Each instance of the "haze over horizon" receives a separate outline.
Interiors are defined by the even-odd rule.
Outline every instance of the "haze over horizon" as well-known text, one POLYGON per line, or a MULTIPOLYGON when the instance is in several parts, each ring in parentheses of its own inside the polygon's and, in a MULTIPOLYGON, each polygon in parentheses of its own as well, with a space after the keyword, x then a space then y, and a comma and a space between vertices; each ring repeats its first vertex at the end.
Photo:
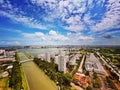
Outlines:
POLYGON ((120 45, 120 1, 118 0, 0 0, 0 45, 30 45, 120 45))

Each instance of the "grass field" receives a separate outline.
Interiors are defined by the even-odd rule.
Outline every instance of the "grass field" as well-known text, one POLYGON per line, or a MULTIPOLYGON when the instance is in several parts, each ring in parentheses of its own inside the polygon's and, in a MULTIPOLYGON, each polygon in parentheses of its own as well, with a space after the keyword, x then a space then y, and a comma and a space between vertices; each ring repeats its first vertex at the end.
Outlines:
POLYGON ((23 68, 24 67, 20 67, 21 71, 22 75, 21 73, 22 77, 22 85, 24 89, 24 90, 28 90, 28 87, 27 82, 23 68))
POLYGON ((54 82, 49 79, 48 76, 45 75, 43 71, 38 68, 35 63, 31 61, 32 62, 29 62, 23 63, 23 68, 26 75, 30 90, 57 90, 57 88, 54 82))

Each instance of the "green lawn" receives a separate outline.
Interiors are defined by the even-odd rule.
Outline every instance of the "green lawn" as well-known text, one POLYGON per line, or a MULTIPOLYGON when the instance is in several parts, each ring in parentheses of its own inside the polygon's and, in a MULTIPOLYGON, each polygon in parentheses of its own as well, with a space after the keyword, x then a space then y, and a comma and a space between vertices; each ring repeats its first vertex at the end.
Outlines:
POLYGON ((22 79, 22 85, 24 89, 24 90, 28 90, 28 87, 27 82, 23 68, 24 67, 20 67, 21 71, 22 79))
POLYGON ((57 88, 55 84, 52 80, 50 80, 48 76, 45 75, 43 71, 38 68, 35 63, 31 61, 32 62, 27 62, 22 64, 23 66, 24 71, 26 75, 30 90, 57 90, 57 88))

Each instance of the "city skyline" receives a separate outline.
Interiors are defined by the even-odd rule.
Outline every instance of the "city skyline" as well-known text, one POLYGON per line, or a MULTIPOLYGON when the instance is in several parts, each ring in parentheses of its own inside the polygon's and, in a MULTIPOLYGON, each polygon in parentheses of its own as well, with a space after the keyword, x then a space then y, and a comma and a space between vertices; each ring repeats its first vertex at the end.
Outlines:
POLYGON ((73 0, 21 0, 16 0, 18 1, 12 0, 0 0, 0 37, 1 35, 0 42, 1 40, 0 45, 30 45, 120 45, 120 11, 120 1, 118 0, 73 0))

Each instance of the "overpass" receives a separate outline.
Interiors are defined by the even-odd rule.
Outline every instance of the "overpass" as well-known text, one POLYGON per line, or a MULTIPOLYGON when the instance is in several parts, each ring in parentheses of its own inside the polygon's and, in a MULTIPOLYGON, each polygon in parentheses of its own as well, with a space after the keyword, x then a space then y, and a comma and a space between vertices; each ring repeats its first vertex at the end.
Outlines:
POLYGON ((29 60, 23 60, 19 62, 22 63, 33 61, 33 59, 27 59, 29 60))

